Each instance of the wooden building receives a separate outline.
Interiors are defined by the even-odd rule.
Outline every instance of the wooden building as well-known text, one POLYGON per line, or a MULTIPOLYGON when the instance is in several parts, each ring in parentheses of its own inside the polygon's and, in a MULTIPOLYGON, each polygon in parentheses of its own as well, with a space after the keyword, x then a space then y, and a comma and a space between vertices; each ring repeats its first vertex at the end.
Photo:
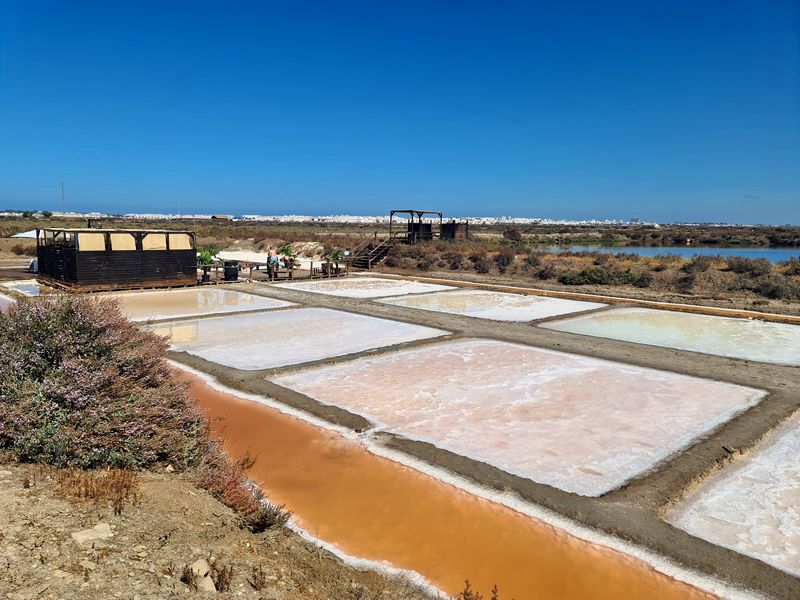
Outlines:
POLYGON ((43 283, 78 291, 108 290, 147 287, 163 287, 197 285, 197 258, 194 232, 184 231, 108 229, 78 229, 48 228, 37 230, 38 279, 43 283))
POLYGON ((441 224, 440 234, 440 238, 444 240, 469 240, 469 225, 468 221, 458 222, 452 219, 452 221, 441 224))
POLYGON ((412 245, 421 241, 427 241, 438 238, 445 240, 464 240, 469 239, 469 226, 468 221, 458 222, 454 220, 447 223, 443 222, 443 213, 439 211, 430 211, 411 209, 397 209, 390 211, 390 219, 389 224, 390 238, 412 245), (405 234, 395 232, 395 218, 396 214, 408 215, 405 234))
POLYGON ((406 228, 405 238, 404 242, 412 245, 420 241, 426 241, 434 239, 435 234, 433 220, 438 219, 439 231, 441 228, 443 213, 438 211, 430 211, 411 209, 396 209, 390 211, 389 233, 392 240, 395 236, 395 216, 398 214, 405 214, 409 215, 406 228), (426 218, 426 215, 432 215, 430 219, 426 218))

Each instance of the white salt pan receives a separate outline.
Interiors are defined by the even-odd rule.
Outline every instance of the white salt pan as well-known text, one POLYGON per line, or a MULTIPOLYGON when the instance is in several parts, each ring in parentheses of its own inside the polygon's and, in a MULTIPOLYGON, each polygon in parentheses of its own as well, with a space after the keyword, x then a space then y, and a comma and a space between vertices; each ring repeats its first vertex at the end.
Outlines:
POLYGON ((367 298, 393 296, 446 290, 455 288, 442 285, 430 284, 407 280, 384 279, 373 277, 350 277, 334 279, 280 284, 276 286, 302 291, 354 298, 367 298))
POLYGON ((381 300, 382 303, 439 312, 451 313, 499 321, 528 321, 576 312, 600 308, 607 305, 598 303, 569 300, 531 295, 521 295, 491 291, 473 290, 455 290, 450 292, 419 295, 381 300))
POLYGON ((163 326, 153 325, 153 331, 170 339, 174 348, 226 366, 247 370, 264 369, 318 360, 448 334, 441 330, 322 308, 302 308, 281 311, 207 318, 189 322, 185 321, 163 326))
POLYGON ((773 432, 749 454, 740 458, 710 478, 688 496, 669 517, 670 522, 691 534, 761 560, 800 577, 800 461, 800 414, 797 414, 773 432))
POLYGON ((621 308, 540 325, 556 330, 679 349, 763 362, 787 365, 800 365, 800 326, 754 320, 665 311, 643 308, 621 308))
POLYGON ((353 411, 394 432, 498 467, 506 471, 582 495, 599 496, 642 474, 736 414, 757 403, 765 395, 760 390, 509 343, 481 340, 461 340, 438 344, 277 377, 273 381, 321 401, 353 411))
POLYGON ((124 314, 135 321, 184 317, 218 313, 227 313, 243 311, 269 309, 292 306, 292 303, 218 287, 207 288, 189 288, 176 290, 114 294, 108 294, 107 296, 118 300, 124 314))
POLYGON ((22 280, 5 282, 1 285, 6 288, 17 292, 26 296, 32 297, 39 296, 41 291, 39 283, 35 280, 31 279, 32 280, 22 280))

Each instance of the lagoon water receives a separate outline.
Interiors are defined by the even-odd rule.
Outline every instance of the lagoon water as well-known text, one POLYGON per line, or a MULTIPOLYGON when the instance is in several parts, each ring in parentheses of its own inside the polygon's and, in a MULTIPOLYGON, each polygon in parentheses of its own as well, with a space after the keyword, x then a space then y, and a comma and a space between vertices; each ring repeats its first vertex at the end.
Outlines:
POLYGON ((379 427, 497 467, 502 470, 584 496, 600 496, 645 472, 737 414, 756 404, 765 395, 761 390, 510 343, 475 339, 451 341, 276 377, 275 382, 316 399, 364 416, 379 427))
POLYGON ((541 327, 562 331, 652 345, 782 365, 800 365, 800 326, 755 320, 630 307, 614 309, 542 324, 541 327))
POLYGON ((599 245, 575 245, 571 246, 534 246, 533 250, 542 252, 559 253, 567 251, 576 252, 596 252, 616 254, 621 253, 635 254, 648 257, 668 255, 675 255, 685 258, 691 258, 695 256, 738 256, 753 259, 765 258, 774 263, 787 261, 793 258, 800 258, 800 248, 729 247, 711 247, 667 246, 656 247, 613 245, 609 246, 599 245))

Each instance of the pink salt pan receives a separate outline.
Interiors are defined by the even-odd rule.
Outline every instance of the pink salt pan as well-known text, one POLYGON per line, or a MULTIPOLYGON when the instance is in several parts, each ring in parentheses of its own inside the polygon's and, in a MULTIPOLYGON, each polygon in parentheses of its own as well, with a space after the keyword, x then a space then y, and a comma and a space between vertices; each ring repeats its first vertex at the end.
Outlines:
POLYGON ((212 288, 188 288, 176 290, 111 294, 104 296, 118 300, 123 313, 133 321, 174 318, 255 310, 264 310, 292 306, 292 303, 228 289, 216 287, 212 288))
POLYGON ((448 313, 501 321, 529 321, 594 309, 603 308, 605 304, 532 295, 512 294, 493 291, 461 289, 445 292, 407 296, 382 300, 380 302, 388 304, 431 311, 448 313))
POLYGON ((39 296, 41 291, 39 283, 34 279, 27 280, 19 280, 6 282, 2 284, 2 287, 15 291, 26 296, 32 297, 39 296))
POLYGON ((230 315, 152 326, 153 331, 169 339, 174 348, 226 366, 247 370, 264 369, 319 360, 407 342, 445 335, 445 331, 421 326, 322 308, 299 308, 242 315, 230 315))
POLYGON ((769 563, 800 578, 800 461, 800 413, 799 412, 774 431, 750 453, 739 458, 710 478, 688 496, 669 517, 670 522, 691 534, 769 563))
POLYGON ((7 296, 0 294, 0 312, 5 312, 10 305, 14 303, 13 299, 7 296))
POLYGON ((756 404, 765 392, 735 385, 509 343, 484 340, 458 340, 278 377, 273 381, 314 398, 364 416, 385 429, 490 464, 511 473, 586 496, 599 496, 646 472, 740 412, 756 404))
POLYGON ((367 298, 393 296, 447 290, 455 288, 443 285, 423 283, 409 280, 384 279, 375 277, 349 277, 345 278, 280 284, 275 287, 284 287, 288 289, 354 298, 367 298))

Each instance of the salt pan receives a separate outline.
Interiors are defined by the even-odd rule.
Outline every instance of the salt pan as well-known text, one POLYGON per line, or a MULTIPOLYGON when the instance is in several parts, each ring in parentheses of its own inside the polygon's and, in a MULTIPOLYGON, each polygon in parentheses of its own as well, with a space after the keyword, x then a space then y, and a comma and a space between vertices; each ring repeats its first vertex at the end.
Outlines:
POLYGON ((177 318, 202 315, 277 308, 293 306, 292 303, 219 287, 211 288, 190 288, 175 290, 113 294, 105 295, 119 301, 122 310, 131 320, 138 321, 153 319, 177 318))
POLYGON ((283 283, 276 286, 302 291, 354 298, 367 298, 393 296, 446 290, 455 288, 442 285, 424 283, 408 280, 385 279, 374 277, 349 277, 342 278, 294 283, 283 283))
POLYGON ((800 577, 800 461, 800 414, 797 414, 773 432, 749 454, 739 458, 710 478, 688 496, 669 517, 670 522, 691 534, 751 556, 800 577))
POLYGON ((652 468, 730 418, 760 401, 764 392, 735 385, 509 343, 485 340, 458 340, 278 377, 273 381, 328 404, 339 406, 373 421, 377 426, 501 468, 506 471, 585 496, 600 496, 652 468))
POLYGON ((771 322, 640 308, 620 308, 540 325, 549 329, 711 354, 762 362, 800 366, 800 326, 771 322))
POLYGON ((23 280, 11 281, 3 283, 2 286, 10 290, 12 290, 27 296, 32 297, 39 296, 41 291, 39 283, 33 279, 28 280, 23 280))
POLYGON ((457 314, 499 321, 528 321, 604 307, 604 304, 531 295, 521 295, 491 291, 475 290, 457 290, 441 293, 435 293, 380 300, 383 303, 431 311, 457 314))
POLYGON ((322 308, 300 308, 279 311, 209 318, 152 327, 155 332, 169 338, 174 348, 226 366, 247 370, 264 369, 319 360, 407 342, 445 335, 446 331, 322 308))

